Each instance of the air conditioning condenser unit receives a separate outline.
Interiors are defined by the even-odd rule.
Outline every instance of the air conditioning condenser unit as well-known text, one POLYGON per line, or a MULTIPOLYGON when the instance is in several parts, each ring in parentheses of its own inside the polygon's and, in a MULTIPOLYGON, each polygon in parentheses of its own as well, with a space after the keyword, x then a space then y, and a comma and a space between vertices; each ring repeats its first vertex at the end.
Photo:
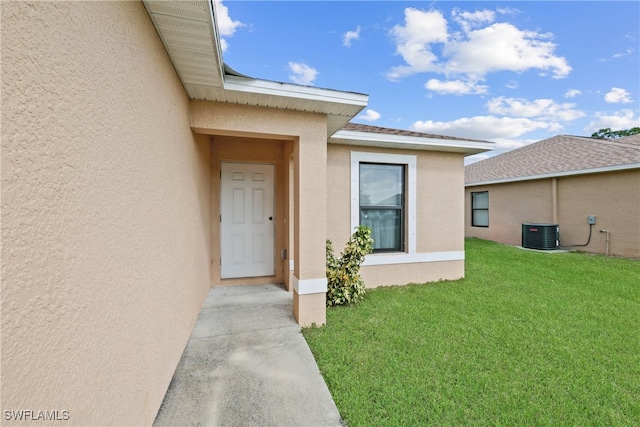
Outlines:
POLYGON ((526 248, 542 250, 553 250, 559 248, 559 224, 522 223, 522 247, 526 248))

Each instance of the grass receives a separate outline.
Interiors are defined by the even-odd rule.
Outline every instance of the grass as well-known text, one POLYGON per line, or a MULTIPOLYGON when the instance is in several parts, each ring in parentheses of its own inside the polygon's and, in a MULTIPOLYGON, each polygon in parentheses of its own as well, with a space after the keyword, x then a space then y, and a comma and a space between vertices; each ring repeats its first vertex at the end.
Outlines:
POLYGON ((581 253, 551 254, 528 251, 476 239, 466 241, 466 278, 462 280, 369 290, 365 300, 356 306, 330 308, 327 312, 327 326, 302 330, 341 414, 349 426, 477 425, 618 426, 640 425, 640 261, 597 256, 581 253))

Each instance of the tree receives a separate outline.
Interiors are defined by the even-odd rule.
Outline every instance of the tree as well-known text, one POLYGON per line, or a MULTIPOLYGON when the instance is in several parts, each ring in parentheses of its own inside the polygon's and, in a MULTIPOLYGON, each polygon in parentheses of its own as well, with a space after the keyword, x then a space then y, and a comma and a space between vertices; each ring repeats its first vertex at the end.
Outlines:
POLYGON ((632 127, 634 128, 614 131, 609 128, 604 128, 599 130, 591 135, 591 137, 599 139, 614 139, 631 135, 640 134, 640 127, 632 127))

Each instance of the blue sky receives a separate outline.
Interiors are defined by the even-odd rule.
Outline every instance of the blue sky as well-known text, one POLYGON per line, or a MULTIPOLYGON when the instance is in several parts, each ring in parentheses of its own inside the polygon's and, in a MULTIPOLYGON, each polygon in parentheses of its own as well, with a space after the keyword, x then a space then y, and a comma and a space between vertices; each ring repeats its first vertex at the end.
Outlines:
MULTIPOLYGON (((601 128, 624 129, 640 125, 640 1, 479 1, 465 2, 449 1, 417 2, 393 1, 264 1, 216 0, 225 62, 239 72, 257 78, 369 94, 369 105, 353 122, 497 142, 493 155, 559 134, 588 135, 601 128)), ((485 154, 470 158, 467 162, 485 158, 485 154)))

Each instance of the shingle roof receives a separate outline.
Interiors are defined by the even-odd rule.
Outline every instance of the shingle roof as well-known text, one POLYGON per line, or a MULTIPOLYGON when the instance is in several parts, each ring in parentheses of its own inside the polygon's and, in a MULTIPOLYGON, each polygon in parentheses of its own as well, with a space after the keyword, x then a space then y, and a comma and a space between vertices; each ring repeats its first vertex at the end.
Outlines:
POLYGON ((419 132, 390 128, 347 122, 342 128, 342 130, 361 132, 376 133, 392 135, 397 135, 419 137, 426 138, 450 140, 483 142, 489 142, 483 140, 464 138, 449 136, 431 134, 419 132))
POLYGON ((630 145, 640 146, 640 134, 635 134, 637 135, 633 135, 621 138, 611 140, 611 142, 630 145))
POLYGON ((622 165, 635 165, 640 168, 640 135, 635 135, 614 140, 607 140, 584 137, 564 135, 558 135, 500 155, 465 166, 465 183, 470 184, 487 182, 517 180, 527 177, 614 167, 622 165))

